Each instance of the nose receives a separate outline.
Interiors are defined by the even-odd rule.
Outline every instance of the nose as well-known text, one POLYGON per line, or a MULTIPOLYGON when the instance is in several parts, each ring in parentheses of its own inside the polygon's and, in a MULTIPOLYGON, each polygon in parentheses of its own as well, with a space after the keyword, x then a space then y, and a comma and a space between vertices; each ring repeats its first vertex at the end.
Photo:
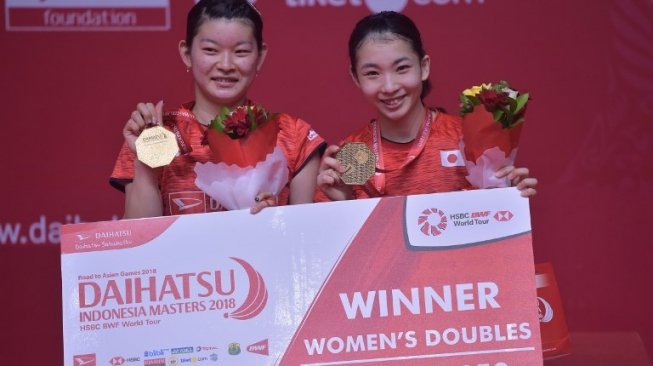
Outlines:
POLYGON ((220 70, 224 72, 228 72, 233 70, 234 68, 233 55, 229 52, 223 52, 218 58, 216 63, 216 67, 220 70))
POLYGON ((394 75, 388 73, 384 75, 382 80, 381 91, 386 94, 393 94, 398 89, 398 85, 399 85, 396 81, 394 75))

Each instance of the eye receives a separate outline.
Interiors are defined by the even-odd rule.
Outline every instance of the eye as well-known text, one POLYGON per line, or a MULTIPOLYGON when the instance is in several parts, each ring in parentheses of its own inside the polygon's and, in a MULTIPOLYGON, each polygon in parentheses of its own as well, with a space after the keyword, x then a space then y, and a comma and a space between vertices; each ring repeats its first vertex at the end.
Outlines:
POLYGON ((252 50, 250 49, 236 49, 235 52, 236 55, 241 56, 246 56, 252 53, 252 50))
POLYGON ((410 65, 404 64, 403 65, 399 65, 397 68, 397 72, 404 73, 402 72, 407 72, 411 67, 410 65))
POLYGON ((201 50, 205 53, 210 54, 214 54, 218 52, 218 50, 212 47, 205 47, 201 50))
POLYGON ((375 77, 379 75, 379 72, 375 70, 366 70, 362 72, 362 74, 364 77, 371 78, 375 77))

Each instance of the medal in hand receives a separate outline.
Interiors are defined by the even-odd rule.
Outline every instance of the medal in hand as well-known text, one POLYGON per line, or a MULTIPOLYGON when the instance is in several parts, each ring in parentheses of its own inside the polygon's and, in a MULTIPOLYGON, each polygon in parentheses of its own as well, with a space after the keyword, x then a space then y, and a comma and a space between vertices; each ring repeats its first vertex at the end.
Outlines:
POLYGON ((158 125, 143 130, 135 142, 137 156, 140 161, 152 168, 168 165, 179 152, 179 148, 174 134, 166 129, 158 125))
POLYGON ((375 173, 376 161, 375 156, 365 143, 356 142, 344 144, 336 154, 336 159, 345 167, 345 171, 340 176, 341 180, 348 185, 362 185, 366 183, 368 179, 372 177, 375 173))

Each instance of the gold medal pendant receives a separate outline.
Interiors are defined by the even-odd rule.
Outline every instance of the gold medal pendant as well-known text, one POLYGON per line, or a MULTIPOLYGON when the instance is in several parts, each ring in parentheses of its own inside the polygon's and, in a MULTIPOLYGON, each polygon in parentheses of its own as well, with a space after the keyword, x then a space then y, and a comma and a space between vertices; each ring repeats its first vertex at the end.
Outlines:
POLYGON ((375 174, 376 161, 375 156, 365 143, 357 142, 345 144, 336 154, 336 159, 341 162, 345 168, 345 172, 340 175, 341 180, 348 185, 363 185, 375 174))
POLYGON ((179 152, 179 148, 174 134, 159 125, 143 130, 135 142, 136 151, 138 160, 152 168, 168 165, 179 152))

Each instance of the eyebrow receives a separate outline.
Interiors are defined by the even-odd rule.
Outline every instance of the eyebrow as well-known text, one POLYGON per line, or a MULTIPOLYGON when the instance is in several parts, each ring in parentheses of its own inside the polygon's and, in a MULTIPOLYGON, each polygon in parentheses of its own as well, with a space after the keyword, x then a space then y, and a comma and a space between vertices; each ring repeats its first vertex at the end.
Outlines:
MULTIPOLYGON (((203 38, 198 41, 203 42, 207 42, 212 44, 219 45, 219 43, 211 39, 205 38, 203 38)), ((251 45, 254 43, 250 41, 241 41, 235 44, 236 47, 242 45, 251 45)))
MULTIPOLYGON (((360 66, 361 71, 362 70, 368 68, 377 68, 378 66, 377 64, 373 63, 366 63, 360 66)), ((395 66, 405 61, 409 61, 411 59, 408 57, 401 57, 393 62, 392 65, 395 66)))

